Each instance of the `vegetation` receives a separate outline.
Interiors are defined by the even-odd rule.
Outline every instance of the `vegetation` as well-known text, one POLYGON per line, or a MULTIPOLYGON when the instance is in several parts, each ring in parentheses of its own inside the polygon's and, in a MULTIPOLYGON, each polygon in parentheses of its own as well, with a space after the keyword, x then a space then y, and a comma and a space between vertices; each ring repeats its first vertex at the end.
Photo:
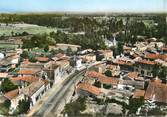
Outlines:
POLYGON ((3 82, 2 80, 1 88, 2 92, 7 92, 18 88, 18 86, 13 84, 11 81, 11 79, 10 81, 7 77, 3 82))
POLYGON ((154 65, 152 73, 153 73, 153 77, 154 77, 158 76, 162 81, 162 82, 166 83, 167 77, 167 67, 159 65, 160 64, 155 64, 157 65, 154 65))
POLYGON ((25 59, 28 59, 29 55, 27 51, 23 51, 23 52, 20 56, 25 59))
POLYGON ((112 87, 111 84, 103 84, 103 87, 106 89, 110 89, 112 87))
POLYGON ((79 97, 75 102, 72 102, 68 104, 66 104, 64 111, 66 113, 69 115, 74 116, 79 115, 82 110, 83 112, 86 108, 86 98, 79 97))
POLYGON ((105 71, 105 75, 108 77, 112 77, 112 72, 110 70, 106 70, 108 71, 105 71))
POLYGON ((129 100, 129 104, 128 108, 129 110, 129 114, 133 113, 134 115, 140 106, 141 107, 144 103, 144 97, 139 97, 141 98, 130 98, 129 100))
POLYGON ((99 81, 95 81, 94 86, 95 86, 99 88, 101 88, 101 82, 99 81))
POLYGON ((19 103, 18 107, 17 105, 18 114, 23 114, 27 113, 30 108, 30 100, 22 99, 24 100, 20 100, 19 103))
POLYGON ((10 100, 5 100, 3 104, 5 108, 6 107, 8 110, 10 108, 11 104, 10 100))

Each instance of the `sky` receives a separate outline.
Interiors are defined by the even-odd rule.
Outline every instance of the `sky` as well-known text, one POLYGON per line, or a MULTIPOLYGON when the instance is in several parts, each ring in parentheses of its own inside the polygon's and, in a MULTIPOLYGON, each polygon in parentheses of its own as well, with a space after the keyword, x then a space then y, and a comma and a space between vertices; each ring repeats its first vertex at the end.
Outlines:
POLYGON ((0 12, 167 12, 167 0, 0 0, 0 12))

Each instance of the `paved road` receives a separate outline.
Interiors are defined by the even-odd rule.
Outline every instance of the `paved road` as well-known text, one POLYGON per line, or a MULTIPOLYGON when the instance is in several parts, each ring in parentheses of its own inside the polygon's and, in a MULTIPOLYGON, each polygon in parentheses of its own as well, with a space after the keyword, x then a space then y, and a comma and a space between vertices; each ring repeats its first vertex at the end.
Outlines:
POLYGON ((73 86, 74 88, 74 84, 81 80, 83 78, 83 74, 86 72, 86 68, 85 70, 78 72, 77 72, 73 74, 68 78, 64 81, 57 91, 54 91, 56 92, 52 95, 50 97, 40 109, 40 110, 35 113, 34 116, 40 116, 40 117, 42 116, 47 117, 49 113, 49 115, 58 114, 56 113, 58 108, 64 100, 64 97, 66 97, 71 89, 73 86))

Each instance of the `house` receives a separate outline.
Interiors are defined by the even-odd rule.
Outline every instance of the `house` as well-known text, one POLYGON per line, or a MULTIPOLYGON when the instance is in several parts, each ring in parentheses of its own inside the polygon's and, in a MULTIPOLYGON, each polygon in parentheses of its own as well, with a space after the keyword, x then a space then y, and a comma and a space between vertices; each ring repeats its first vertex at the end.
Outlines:
POLYGON ((140 81, 126 80, 120 79, 118 83, 118 89, 123 90, 128 90, 133 91, 135 89, 144 89, 144 81, 140 81))
POLYGON ((96 55, 92 54, 86 54, 88 55, 84 55, 80 57, 84 60, 82 61, 86 60, 86 62, 95 62, 96 60, 96 55))
POLYGON ((41 96, 45 93, 46 89, 44 88, 46 88, 45 83, 44 81, 40 80, 37 81, 32 83, 28 86, 23 89, 23 93, 27 96, 28 96, 31 101, 31 105, 30 103, 31 107, 35 104, 36 104, 37 101, 43 97, 41 96))
POLYGON ((40 79, 34 76, 17 76, 19 77, 14 77, 10 78, 13 83, 14 81, 14 83, 19 85, 23 87, 25 87, 29 85, 30 83, 35 82, 39 80, 40 79))
POLYGON ((4 59, 5 57, 4 53, 0 53, 0 60, 4 59))
POLYGON ((134 61, 128 58, 118 58, 114 60, 113 61, 114 66, 115 65, 119 65, 120 69, 120 70, 129 71, 133 71, 133 69, 134 61))
POLYGON ((10 56, 6 57, 0 61, 0 71, 2 72, 6 72, 10 69, 13 68, 17 67, 16 66, 19 62, 19 56, 17 55, 13 55, 15 56, 10 56))
POLYGON ((102 89, 104 85, 110 85, 114 88, 118 88, 117 87, 119 80, 119 79, 112 77, 108 77, 102 74, 95 71, 90 71, 86 72, 85 76, 90 78, 94 78, 94 82, 97 81, 99 81, 101 84, 102 89))
POLYGON ((153 61, 157 59, 160 59, 164 61, 167 61, 167 55, 165 54, 149 54, 151 53, 147 54, 146 53, 145 58, 151 61, 153 61))
POLYGON ((22 69, 18 71, 18 75, 21 76, 36 76, 39 71, 34 69, 33 70, 31 69, 22 69))
POLYGON ((8 73, 0 73, 0 86, 2 82, 5 78, 9 77, 8 76, 8 73))
POLYGON ((135 81, 133 80, 138 81, 144 81, 143 77, 140 77, 138 73, 136 72, 129 72, 125 78, 124 79, 132 80, 135 81))
POLYGON ((144 99, 145 97, 145 100, 152 102, 154 102, 167 103, 167 92, 166 94, 167 90, 167 85, 162 83, 158 80, 153 80, 155 81, 150 81, 146 91, 145 95, 144 99))
POLYGON ((103 94, 101 89, 97 87, 90 85, 92 84, 86 83, 79 83, 77 86, 77 92, 79 95, 88 96, 92 95, 93 96, 102 96, 103 94))
POLYGON ((144 97, 145 93, 145 90, 135 89, 134 93, 132 97, 133 98, 137 98, 144 97))
POLYGON ((113 51, 111 50, 99 50, 100 55, 104 56, 105 61, 106 60, 109 60, 113 58, 113 51))
POLYGON ((151 78, 149 77, 153 77, 152 70, 153 70, 153 66, 157 63, 153 61, 149 61, 144 59, 143 60, 139 60, 135 62, 134 71, 138 72, 141 76, 147 77, 151 78))
POLYGON ((59 43, 56 44, 56 49, 60 49, 64 51, 65 51, 69 48, 71 48, 71 50, 75 52, 76 51, 77 51, 82 47, 78 45, 67 44, 59 43))
POLYGON ((106 70, 106 65, 104 64, 98 64, 94 66, 95 71, 99 72, 100 73, 104 73, 106 70))
POLYGON ((54 82, 55 84, 62 80, 63 79, 62 70, 61 66, 59 65, 54 65, 54 69, 53 67, 54 71, 54 82))
POLYGON ((119 76, 121 72, 120 70, 120 66, 119 65, 115 65, 111 64, 106 66, 108 67, 106 69, 110 70, 112 72, 112 76, 119 76))
POLYGON ((39 63, 40 62, 44 63, 49 62, 49 58, 47 57, 36 57, 36 59, 39 63))
POLYGON ((4 94, 4 97, 9 100, 10 100, 11 103, 10 110, 13 111, 15 110, 19 103, 19 101, 25 98, 23 93, 22 93, 21 89, 17 89, 10 91, 4 94))
POLYGON ((78 54, 84 55, 85 54, 89 54, 93 52, 93 50, 91 49, 84 49, 86 50, 79 51, 78 54))

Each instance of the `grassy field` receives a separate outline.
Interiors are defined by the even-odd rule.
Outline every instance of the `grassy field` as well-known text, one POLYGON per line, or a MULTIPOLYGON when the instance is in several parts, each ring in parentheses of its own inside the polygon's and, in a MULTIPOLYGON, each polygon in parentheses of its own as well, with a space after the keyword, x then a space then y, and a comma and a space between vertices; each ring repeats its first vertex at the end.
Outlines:
POLYGON ((9 27, 11 28, 7 27, 9 28, 0 27, 0 36, 4 35, 5 33, 5 36, 11 36, 11 32, 13 31, 15 33, 21 33, 25 31, 29 33, 30 34, 46 33, 50 33, 51 32, 56 31, 56 29, 39 26, 35 26, 37 27, 23 27, 17 28, 9 27))
POLYGON ((8 48, 9 49, 13 49, 18 47, 18 45, 6 44, 0 44, 0 49, 8 48))

